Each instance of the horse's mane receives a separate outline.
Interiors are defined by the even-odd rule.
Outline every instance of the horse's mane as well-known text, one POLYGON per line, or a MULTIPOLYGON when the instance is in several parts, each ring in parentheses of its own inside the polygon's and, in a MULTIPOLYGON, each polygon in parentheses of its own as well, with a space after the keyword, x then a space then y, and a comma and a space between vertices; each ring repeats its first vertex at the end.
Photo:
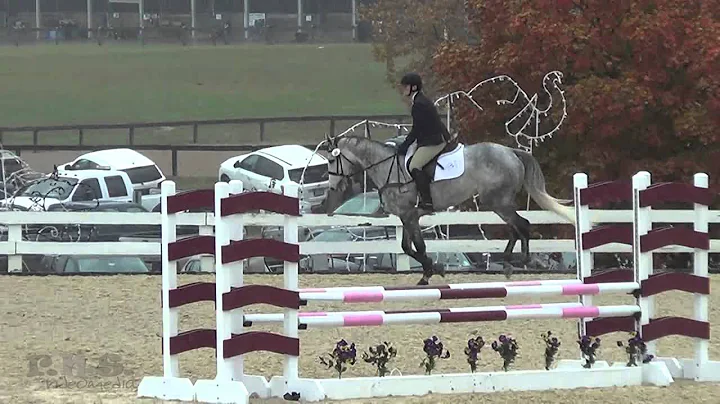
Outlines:
POLYGON ((352 135, 345 135, 347 136, 342 136, 350 142, 356 144, 354 145, 359 145, 363 143, 369 143, 387 151, 396 152, 396 148, 383 142, 371 139, 364 136, 352 135))

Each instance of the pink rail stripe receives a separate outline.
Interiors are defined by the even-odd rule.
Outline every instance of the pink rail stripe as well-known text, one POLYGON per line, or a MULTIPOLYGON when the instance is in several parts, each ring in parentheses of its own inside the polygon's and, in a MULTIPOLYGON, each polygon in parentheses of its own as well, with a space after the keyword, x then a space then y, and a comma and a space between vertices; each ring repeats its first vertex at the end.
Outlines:
POLYGON ((598 307, 591 306, 589 307, 580 307, 562 308, 562 318, 592 318, 599 317, 599 313, 600 311, 598 307))
POLYGON ((384 298, 383 292, 373 291, 358 291, 354 292, 347 292, 343 293, 343 302, 354 303, 377 302, 382 302, 384 298))
POLYGON ((600 293, 600 289, 599 285, 595 284, 578 284, 574 285, 562 285, 562 295, 595 295, 600 293))
POLYGON ((344 326, 375 326, 384 324, 384 319, 383 315, 379 314, 350 314, 343 316, 343 320, 344 326))
POLYGON ((544 306, 541 304, 529 304, 527 305, 513 305, 505 306, 506 311, 507 310, 512 310, 531 309, 542 309, 544 306))

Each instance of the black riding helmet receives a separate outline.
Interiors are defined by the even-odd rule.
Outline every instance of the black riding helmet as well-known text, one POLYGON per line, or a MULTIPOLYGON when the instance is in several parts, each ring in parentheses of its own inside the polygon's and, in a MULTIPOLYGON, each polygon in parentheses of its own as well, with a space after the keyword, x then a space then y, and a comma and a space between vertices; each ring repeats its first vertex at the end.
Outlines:
POLYGON ((410 86, 410 91, 409 95, 414 91, 422 91, 422 80, 418 73, 406 73, 402 78, 400 84, 402 85, 406 85, 410 86), (415 87, 415 90, 412 88, 415 87))

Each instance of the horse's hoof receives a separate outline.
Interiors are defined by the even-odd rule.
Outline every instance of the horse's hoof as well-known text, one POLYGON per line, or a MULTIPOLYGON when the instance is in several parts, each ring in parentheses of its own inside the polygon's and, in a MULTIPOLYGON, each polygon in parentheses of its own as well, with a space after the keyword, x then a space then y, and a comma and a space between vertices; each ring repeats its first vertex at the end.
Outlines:
POLYGON ((509 279, 510 279, 513 273, 514 268, 513 265, 507 262, 504 262, 503 265, 504 273, 506 278, 509 279))
POLYGON ((429 284, 428 280, 424 278, 422 278, 417 284, 418 286, 427 285, 429 284))

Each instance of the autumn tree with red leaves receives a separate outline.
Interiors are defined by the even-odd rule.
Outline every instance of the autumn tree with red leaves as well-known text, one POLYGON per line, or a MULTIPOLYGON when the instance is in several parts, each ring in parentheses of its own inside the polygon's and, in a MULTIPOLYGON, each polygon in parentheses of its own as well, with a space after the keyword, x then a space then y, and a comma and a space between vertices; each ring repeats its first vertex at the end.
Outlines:
MULTIPOLYGON (((440 0, 413 2, 406 5, 407 0, 379 0, 365 12, 375 23, 375 46, 377 58, 415 54, 414 67, 422 66, 442 92, 471 88, 476 82, 500 74, 506 74, 516 79, 527 92, 542 95, 541 80, 548 71, 559 70, 564 74, 563 85, 568 103, 568 117, 559 133, 535 150, 553 190, 568 197, 572 172, 587 171, 592 182, 628 178, 639 170, 648 170, 656 181, 689 181, 695 172, 707 172, 714 186, 720 183, 720 67, 720 0, 687 1, 669 0, 465 0, 440 0), (388 26, 401 12, 392 13, 407 6, 414 27, 423 27, 412 37, 401 25, 396 25, 393 32, 378 32, 378 26, 388 26), (451 34, 438 39, 436 32, 449 25, 451 34), (444 18, 445 13, 459 8, 460 18, 444 18), (396 52, 381 53, 389 48, 406 50, 404 55, 396 52)), ((498 107, 494 102, 502 92, 513 91, 500 85, 473 97, 485 108, 481 112, 468 102, 458 101, 455 119, 466 142, 492 141, 515 145, 505 134, 504 123, 521 105, 498 107)), ((548 126, 558 119, 556 110, 547 119, 548 126)))

